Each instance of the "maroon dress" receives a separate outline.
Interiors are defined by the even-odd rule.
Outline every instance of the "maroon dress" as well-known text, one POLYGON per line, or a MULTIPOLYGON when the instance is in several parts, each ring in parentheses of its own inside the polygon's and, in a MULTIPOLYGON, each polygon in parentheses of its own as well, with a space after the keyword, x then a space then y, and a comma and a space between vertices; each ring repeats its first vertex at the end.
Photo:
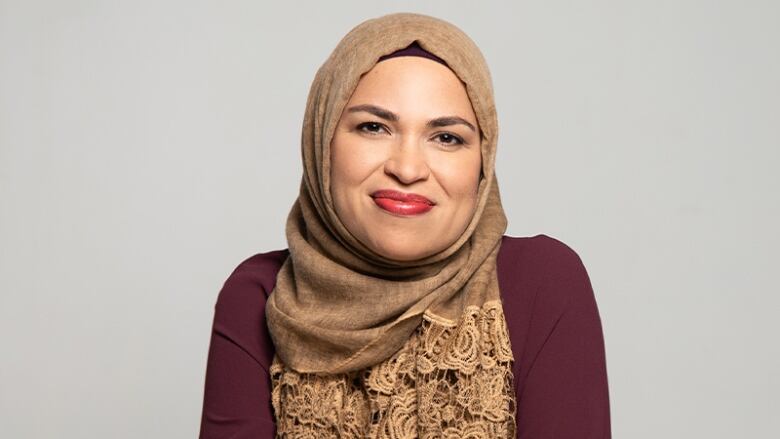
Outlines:
MULTIPOLYGON (((600 317, 588 274, 577 253, 561 241, 543 234, 531 237, 503 237, 497 260, 498 281, 515 361, 514 372, 517 402, 518 439, 611 439, 610 412, 604 342, 600 317)), ((275 351, 265 321, 265 302, 274 286, 277 273, 289 253, 287 249, 254 255, 242 262, 227 279, 217 298, 207 364, 200 439, 261 439, 274 437, 275 428, 270 397, 270 379, 268 371, 275 351)))

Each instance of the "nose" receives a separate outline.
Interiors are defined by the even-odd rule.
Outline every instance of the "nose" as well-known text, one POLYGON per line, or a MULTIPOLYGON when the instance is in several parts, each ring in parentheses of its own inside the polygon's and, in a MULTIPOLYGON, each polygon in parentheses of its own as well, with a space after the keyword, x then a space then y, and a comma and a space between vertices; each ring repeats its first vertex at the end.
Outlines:
POLYGON ((401 140, 393 146, 384 166, 384 170, 386 174, 394 177, 404 184, 411 184, 419 180, 426 180, 431 172, 423 149, 411 136, 407 136, 408 138, 401 140))

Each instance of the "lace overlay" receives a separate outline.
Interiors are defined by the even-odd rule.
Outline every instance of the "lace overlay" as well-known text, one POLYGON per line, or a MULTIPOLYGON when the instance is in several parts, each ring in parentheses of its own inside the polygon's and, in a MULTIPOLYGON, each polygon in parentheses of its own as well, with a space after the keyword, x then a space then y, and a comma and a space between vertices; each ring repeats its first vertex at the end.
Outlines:
POLYGON ((516 409, 512 371, 513 355, 500 301, 490 301, 481 307, 471 306, 466 308, 459 323, 426 312, 421 324, 401 349, 385 361, 364 370, 345 374, 326 376, 298 373, 286 368, 276 355, 270 369, 272 385, 272 403, 275 414, 278 438, 418 438, 475 439, 514 438, 516 409))

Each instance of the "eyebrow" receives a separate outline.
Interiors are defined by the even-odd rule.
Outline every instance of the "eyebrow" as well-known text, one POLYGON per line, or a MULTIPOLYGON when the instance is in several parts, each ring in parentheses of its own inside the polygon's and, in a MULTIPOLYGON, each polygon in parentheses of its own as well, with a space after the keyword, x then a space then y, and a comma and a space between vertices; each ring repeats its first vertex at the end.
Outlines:
MULTIPOLYGON (((399 121, 399 116, 391 111, 375 105, 367 104, 363 104, 350 107, 346 110, 351 113, 364 111, 372 114, 380 118, 390 121, 395 122, 399 121)), ((426 123, 426 127, 431 128, 441 127, 459 124, 463 124, 475 132, 477 132, 475 126, 463 118, 458 116, 445 116, 432 119, 426 123)))

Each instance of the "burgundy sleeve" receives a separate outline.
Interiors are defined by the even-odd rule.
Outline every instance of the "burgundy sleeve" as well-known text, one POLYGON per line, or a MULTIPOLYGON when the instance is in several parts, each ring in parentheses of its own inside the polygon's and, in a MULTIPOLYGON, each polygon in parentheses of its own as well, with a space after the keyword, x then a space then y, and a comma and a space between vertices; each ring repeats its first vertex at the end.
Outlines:
POLYGON ((552 238, 546 242, 552 246, 537 260, 542 261, 540 278, 533 303, 533 316, 529 324, 528 342, 524 352, 522 380, 518 387, 518 439, 611 439, 610 412, 604 342, 600 317, 590 280, 585 268, 578 255, 564 244, 552 238))
POLYGON ((274 438, 275 432, 272 411, 268 367, 272 353, 272 343, 268 336, 264 314, 266 296, 263 285, 265 275, 249 260, 238 267, 224 284, 216 303, 207 362, 200 439, 257 439, 274 438))

